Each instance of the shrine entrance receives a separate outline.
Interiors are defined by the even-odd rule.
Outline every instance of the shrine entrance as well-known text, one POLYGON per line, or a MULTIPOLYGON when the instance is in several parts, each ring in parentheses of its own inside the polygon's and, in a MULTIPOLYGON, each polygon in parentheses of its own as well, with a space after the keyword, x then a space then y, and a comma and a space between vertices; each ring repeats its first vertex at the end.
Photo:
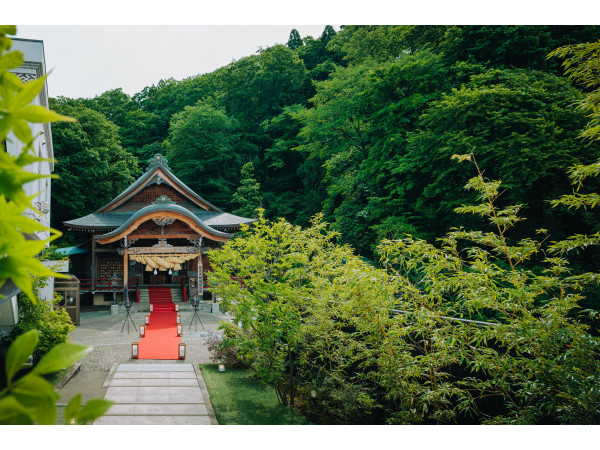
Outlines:
POLYGON ((157 153, 150 161, 145 173, 119 195, 93 213, 63 223, 70 229, 85 230, 92 233, 89 265, 81 282, 81 290, 91 292, 94 296, 94 304, 107 304, 106 299, 100 298, 100 294, 118 291, 122 299, 129 299, 129 294, 134 291, 139 299, 141 286, 159 290, 161 285, 175 292, 178 286, 187 298, 201 297, 203 293, 203 272, 210 269, 208 252, 217 248, 232 238, 242 225, 254 223, 255 219, 242 217, 226 213, 195 193, 171 172, 166 159, 157 153))
POLYGON ((166 273, 159 273, 155 275, 151 272, 144 272, 143 281, 143 285, 156 285, 173 284, 173 276, 166 273))

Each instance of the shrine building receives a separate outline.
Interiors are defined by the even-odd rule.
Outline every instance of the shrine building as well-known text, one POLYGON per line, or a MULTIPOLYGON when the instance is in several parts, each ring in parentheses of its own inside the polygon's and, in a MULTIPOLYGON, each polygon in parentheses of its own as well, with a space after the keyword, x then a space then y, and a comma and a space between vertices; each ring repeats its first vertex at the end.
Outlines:
POLYGON ((91 246, 79 261, 80 293, 92 293, 94 305, 109 305, 117 295, 119 301, 126 297, 133 301, 144 302, 147 289, 154 286, 170 287, 174 295, 184 301, 196 296, 202 299, 205 289, 205 272, 210 270, 210 260, 207 252, 228 241, 243 224, 249 224, 257 220, 237 216, 224 212, 194 192, 170 171, 167 160, 158 154, 150 160, 147 171, 119 195, 92 214, 64 222, 69 229, 86 231, 92 234, 91 246))

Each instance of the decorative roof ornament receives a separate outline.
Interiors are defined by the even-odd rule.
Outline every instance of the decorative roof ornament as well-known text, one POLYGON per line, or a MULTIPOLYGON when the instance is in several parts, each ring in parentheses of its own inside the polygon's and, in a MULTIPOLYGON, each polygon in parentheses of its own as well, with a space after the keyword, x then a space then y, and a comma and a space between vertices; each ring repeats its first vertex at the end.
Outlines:
POLYGON ((158 166, 161 166, 169 171, 170 171, 170 167, 168 165, 168 160, 161 155, 162 154, 157 153, 156 155, 148 160, 149 164, 146 170, 146 172, 153 169, 158 166))
POLYGON ((171 200, 169 196, 162 194, 164 195, 160 195, 152 204, 153 205, 158 205, 175 204, 175 202, 171 200))

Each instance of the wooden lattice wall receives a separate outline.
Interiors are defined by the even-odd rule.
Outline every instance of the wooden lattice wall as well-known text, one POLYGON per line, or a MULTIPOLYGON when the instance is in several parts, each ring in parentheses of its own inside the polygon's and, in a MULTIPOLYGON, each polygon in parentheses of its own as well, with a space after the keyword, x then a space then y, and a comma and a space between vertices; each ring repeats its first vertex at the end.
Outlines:
POLYGON ((168 196, 173 201, 177 203, 188 202, 190 201, 181 194, 170 186, 162 184, 163 185, 152 185, 145 188, 126 202, 127 203, 137 203, 150 204, 156 200, 159 196, 164 195, 168 196))

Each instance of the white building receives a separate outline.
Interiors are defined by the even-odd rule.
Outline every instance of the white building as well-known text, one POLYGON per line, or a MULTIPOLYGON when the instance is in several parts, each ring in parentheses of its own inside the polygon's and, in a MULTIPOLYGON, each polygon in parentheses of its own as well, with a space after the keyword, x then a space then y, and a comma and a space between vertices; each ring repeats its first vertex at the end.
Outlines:
MULTIPOLYGON (((24 82, 46 75, 46 70, 43 41, 12 38, 13 44, 11 50, 17 50, 22 52, 24 56, 24 62, 21 67, 12 71, 24 82)), ((29 209, 25 213, 46 227, 50 226, 51 179, 46 177, 24 184, 25 193, 29 196, 36 195, 32 203, 40 212, 29 209)), ((33 137, 37 136, 34 142, 34 150, 37 156, 48 159, 53 159, 52 138, 50 124, 30 123, 33 137)), ((0 299, 0 331, 7 332, 18 321, 17 298, 15 294, 8 299, 0 299)), ((10 155, 17 156, 21 152, 23 145, 11 131, 7 137, 4 148, 10 155)), ((53 172, 55 165, 51 162, 38 162, 24 168, 30 172, 49 175, 53 172)), ((32 104, 48 107, 48 96, 47 83, 32 104)), ((29 239, 45 239, 49 238, 49 232, 45 231, 25 236, 29 239)), ((52 298, 53 280, 46 290, 44 297, 52 298)))

